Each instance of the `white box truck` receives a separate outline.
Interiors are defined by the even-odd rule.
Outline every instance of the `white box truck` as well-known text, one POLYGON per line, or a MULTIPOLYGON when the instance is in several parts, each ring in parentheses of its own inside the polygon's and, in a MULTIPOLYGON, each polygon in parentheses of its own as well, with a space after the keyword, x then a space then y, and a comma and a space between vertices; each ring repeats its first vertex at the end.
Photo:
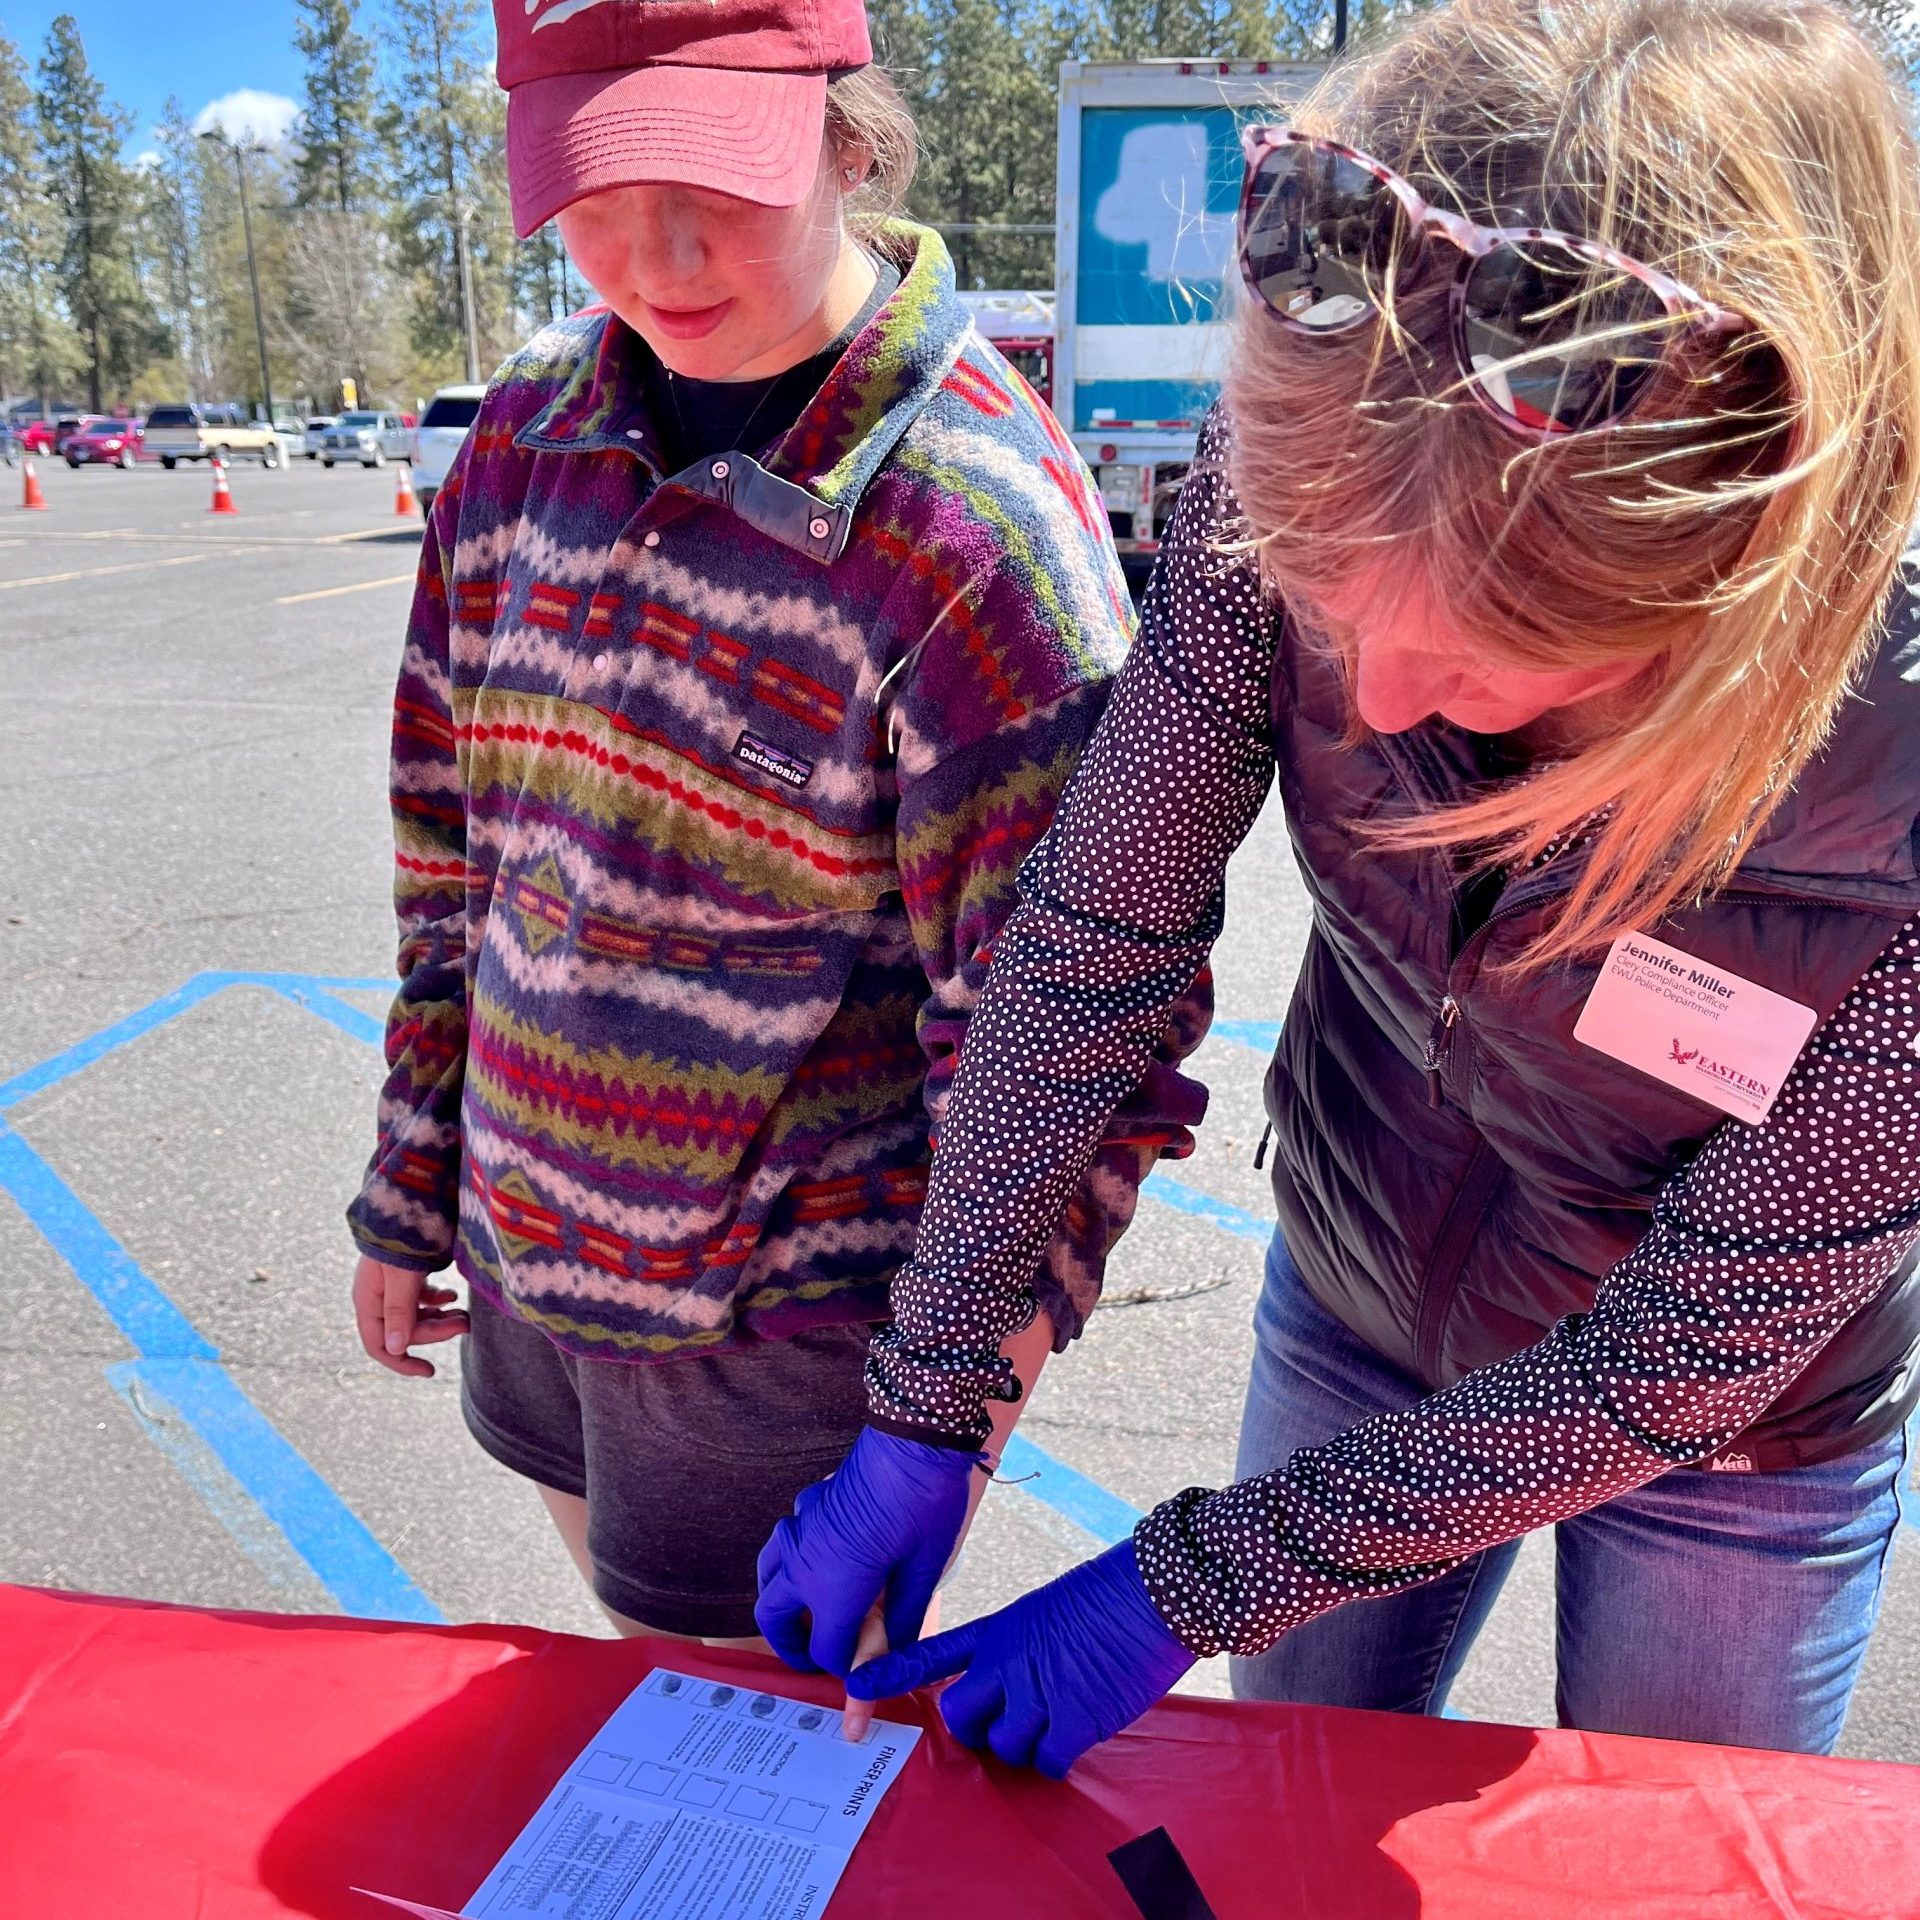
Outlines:
POLYGON ((1159 59, 1129 62, 1067 62, 1060 67, 1056 262, 1057 298, 1053 406, 1098 479, 1130 582, 1139 592, 1194 449, 1199 424, 1218 392, 1225 345, 1221 315, 1233 262, 1233 233, 1241 178, 1240 127, 1245 120, 1276 116, 1315 83, 1320 67, 1277 63, 1159 59))

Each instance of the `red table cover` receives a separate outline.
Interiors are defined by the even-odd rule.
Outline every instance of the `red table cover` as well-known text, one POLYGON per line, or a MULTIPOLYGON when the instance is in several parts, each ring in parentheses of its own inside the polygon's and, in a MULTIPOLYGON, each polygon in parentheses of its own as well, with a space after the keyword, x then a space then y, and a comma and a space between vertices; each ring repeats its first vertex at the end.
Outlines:
MULTIPOLYGON (((1060 1785, 983 1760, 952 1742, 927 1702, 887 1709, 928 1729, 834 1895, 827 1920, 1138 1919, 1104 1856, 1125 1839, 1164 1823, 1223 1920, 1872 1920, 1920 1914, 1920 1769, 1352 1712, 1173 1699, 1088 1758, 1060 1785)), ((7 1920, 245 1920, 285 1914, 376 1920, 387 1910, 348 1891, 358 1884, 457 1909, 617 1702, 657 1663, 831 1702, 835 1691, 760 1658, 656 1641, 608 1642, 509 1627, 424 1628, 313 1617, 214 1613, 0 1586, 0 1915, 7 1920)))

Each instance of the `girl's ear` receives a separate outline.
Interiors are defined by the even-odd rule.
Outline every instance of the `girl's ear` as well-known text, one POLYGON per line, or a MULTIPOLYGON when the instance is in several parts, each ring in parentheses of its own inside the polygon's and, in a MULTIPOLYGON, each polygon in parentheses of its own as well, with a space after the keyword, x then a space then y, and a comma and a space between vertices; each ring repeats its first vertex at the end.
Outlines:
POLYGON ((844 195, 852 193, 869 178, 874 162, 874 156, 870 147, 863 143, 850 143, 837 148, 835 158, 837 184, 844 195))

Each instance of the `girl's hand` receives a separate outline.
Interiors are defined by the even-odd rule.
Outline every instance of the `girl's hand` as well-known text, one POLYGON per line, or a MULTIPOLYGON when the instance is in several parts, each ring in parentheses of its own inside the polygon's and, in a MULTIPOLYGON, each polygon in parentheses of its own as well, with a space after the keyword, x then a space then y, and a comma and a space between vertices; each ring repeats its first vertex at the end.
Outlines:
POLYGON ((469 1314, 451 1305, 458 1297, 454 1289, 436 1286, 428 1275, 382 1263, 370 1256, 362 1255, 354 1272, 352 1292, 356 1324, 364 1352, 391 1371, 409 1377, 434 1377, 436 1369, 429 1361, 410 1354, 409 1347, 454 1339, 469 1330, 469 1314))

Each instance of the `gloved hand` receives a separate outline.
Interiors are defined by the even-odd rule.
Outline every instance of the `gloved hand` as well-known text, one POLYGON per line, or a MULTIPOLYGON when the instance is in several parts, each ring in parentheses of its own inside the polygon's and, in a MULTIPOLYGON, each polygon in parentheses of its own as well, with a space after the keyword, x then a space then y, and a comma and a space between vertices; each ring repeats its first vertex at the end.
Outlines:
POLYGON ((828 1479, 803 1489, 792 1516, 779 1522, 758 1560, 757 1625, 780 1658, 799 1671, 824 1670, 843 1677, 852 1665, 859 1630, 877 1600, 881 1602, 889 1647, 907 1647, 916 1640, 933 1593, 967 1518, 971 1477, 983 1457, 864 1428, 843 1463, 828 1479))
POLYGON ((1118 1732, 1163 1696, 1195 1662, 1195 1656, 1174 1636, 1152 1604, 1129 1539, 995 1613, 857 1667, 846 1682, 850 1697, 886 1699, 942 1677, 962 1675, 941 1697, 941 1714, 955 1737, 971 1747, 987 1746, 1003 1761, 1031 1765, 1059 1779, 1088 1748, 1118 1732))

